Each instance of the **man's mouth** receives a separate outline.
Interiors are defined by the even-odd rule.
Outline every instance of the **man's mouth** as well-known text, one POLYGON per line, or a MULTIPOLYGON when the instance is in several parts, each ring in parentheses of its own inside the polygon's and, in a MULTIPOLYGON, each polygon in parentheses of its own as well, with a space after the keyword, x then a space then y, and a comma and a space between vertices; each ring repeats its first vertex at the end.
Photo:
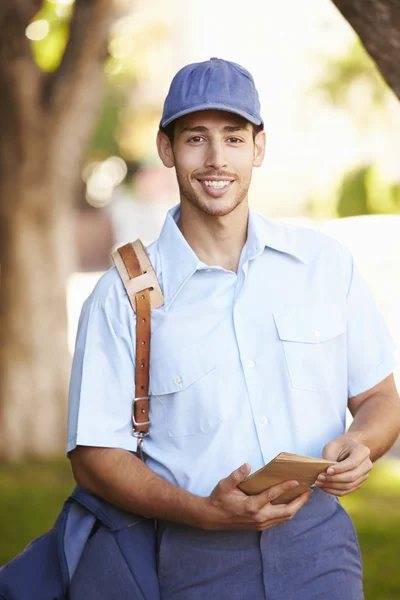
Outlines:
POLYGON ((209 180, 204 180, 200 182, 202 183, 208 187, 210 187, 216 189, 221 189, 229 185, 232 182, 229 180, 221 180, 217 181, 209 180))
POLYGON ((225 194, 225 193, 229 188, 234 181, 233 179, 226 179, 219 177, 220 178, 202 179, 196 179, 201 185, 208 195, 215 197, 219 197, 225 194))

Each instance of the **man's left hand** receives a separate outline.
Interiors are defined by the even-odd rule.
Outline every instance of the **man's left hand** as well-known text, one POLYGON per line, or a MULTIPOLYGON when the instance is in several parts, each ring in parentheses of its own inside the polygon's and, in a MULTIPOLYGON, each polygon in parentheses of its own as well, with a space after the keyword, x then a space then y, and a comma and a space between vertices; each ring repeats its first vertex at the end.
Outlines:
POLYGON ((337 463, 327 469, 327 472, 320 475, 315 483, 319 488, 328 493, 338 496, 344 496, 360 488, 363 483, 368 477, 369 471, 372 469, 373 465, 370 459, 370 452, 369 448, 360 442, 353 438, 348 434, 344 434, 333 440, 326 445, 323 450, 323 457, 328 460, 337 461, 337 463))

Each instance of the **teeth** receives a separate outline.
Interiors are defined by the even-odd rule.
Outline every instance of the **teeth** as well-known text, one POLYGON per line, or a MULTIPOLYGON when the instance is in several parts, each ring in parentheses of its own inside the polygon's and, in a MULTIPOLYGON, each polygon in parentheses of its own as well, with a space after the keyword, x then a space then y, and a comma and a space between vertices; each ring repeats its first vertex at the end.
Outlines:
POLYGON ((222 188, 227 186, 230 182, 231 181, 203 181, 204 184, 209 187, 216 188, 222 188))

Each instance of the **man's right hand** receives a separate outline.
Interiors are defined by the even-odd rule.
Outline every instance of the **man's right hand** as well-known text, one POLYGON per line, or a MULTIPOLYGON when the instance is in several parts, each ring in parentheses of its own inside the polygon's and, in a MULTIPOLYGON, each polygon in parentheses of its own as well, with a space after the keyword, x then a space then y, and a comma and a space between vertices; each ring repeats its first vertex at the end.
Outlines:
POLYGON ((206 508, 204 516, 204 529, 215 530, 254 530, 263 531, 272 527, 290 520, 307 501, 312 493, 310 489, 288 504, 270 504, 286 491, 298 486, 298 482, 291 480, 271 487, 258 495, 248 496, 236 487, 250 474, 250 465, 244 464, 218 483, 209 497, 205 498, 206 508))

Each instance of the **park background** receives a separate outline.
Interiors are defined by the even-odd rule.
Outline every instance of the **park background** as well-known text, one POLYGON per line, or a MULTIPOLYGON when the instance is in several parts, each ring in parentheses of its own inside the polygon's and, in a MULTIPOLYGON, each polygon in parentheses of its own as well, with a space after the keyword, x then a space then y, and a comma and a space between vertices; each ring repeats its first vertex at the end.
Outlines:
MULTIPOLYGON (((266 216, 324 230, 351 248, 400 348, 400 67, 393 68, 400 31, 400 18, 383 0, 369 1, 361 20, 353 23, 380 68, 383 78, 352 27, 330 0, 249 0, 245 5, 237 0, 113 0, 3 0, 0 12, 0 258, 2 281, 0 315, 0 566, 20 551, 30 540, 50 527, 73 484, 67 460, 64 456, 67 388, 79 310, 100 275, 110 266, 109 254, 115 246, 140 237, 147 243, 157 237, 167 210, 179 200, 173 173, 163 168, 156 154, 155 139, 162 106, 171 78, 182 65, 216 56, 238 62, 251 71, 259 90, 267 137, 267 153, 263 168, 255 170, 250 205, 266 216)), ((398 443, 388 457, 378 462, 363 489, 342 501, 355 520, 363 554, 367 600, 399 600, 400 582, 397 554, 400 531, 400 451, 398 443)), ((344 13, 358 2, 335 2, 344 13)))

